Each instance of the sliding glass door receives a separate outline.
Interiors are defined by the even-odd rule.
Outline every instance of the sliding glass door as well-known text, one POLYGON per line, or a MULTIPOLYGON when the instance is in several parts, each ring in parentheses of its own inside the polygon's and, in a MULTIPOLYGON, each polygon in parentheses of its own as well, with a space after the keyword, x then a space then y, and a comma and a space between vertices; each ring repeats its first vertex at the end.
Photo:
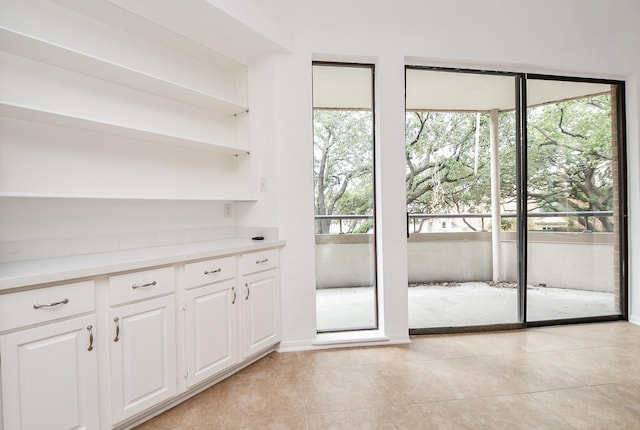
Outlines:
POLYGON ((467 329, 471 327, 506 328, 571 320, 617 319, 624 315, 625 279, 621 269, 625 260, 624 192, 623 85, 618 82, 556 78, 506 73, 463 71, 437 68, 406 67, 406 175, 409 299, 409 326, 413 333, 467 329))
POLYGON ((508 74, 458 72, 410 67, 406 72, 406 176, 408 237, 409 327, 413 329, 470 326, 492 326, 518 323, 518 304, 516 244, 516 123, 515 119, 516 77, 508 74))

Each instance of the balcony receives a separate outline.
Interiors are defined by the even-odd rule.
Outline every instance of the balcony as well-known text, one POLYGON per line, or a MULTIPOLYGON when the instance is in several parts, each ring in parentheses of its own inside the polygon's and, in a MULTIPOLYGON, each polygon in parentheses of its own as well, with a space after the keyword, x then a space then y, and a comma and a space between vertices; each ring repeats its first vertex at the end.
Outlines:
MULTIPOLYGON (((408 251, 409 303, 409 327, 416 328, 486 325, 517 322, 517 260, 516 231, 502 231, 500 235, 500 282, 495 282, 491 231, 482 230, 491 214, 421 214, 408 216, 408 228, 413 232, 407 240, 408 251), (428 221, 433 226, 449 231, 426 232, 428 221), (478 228, 475 232, 452 226, 465 224, 465 229, 478 228)), ((614 264, 617 239, 612 232, 594 232, 590 229, 569 232, 570 225, 591 226, 600 218, 613 216, 612 212, 528 213, 528 321, 537 321, 619 314, 618 284, 614 271, 614 264)), ((319 222, 331 222, 332 234, 316 235, 317 298, 319 331, 348 327, 363 327, 375 325, 375 314, 370 311, 375 304, 370 258, 372 234, 348 234, 370 217, 353 215, 347 216, 317 217, 319 222)), ((515 218, 515 214, 506 214, 502 218, 515 218)))

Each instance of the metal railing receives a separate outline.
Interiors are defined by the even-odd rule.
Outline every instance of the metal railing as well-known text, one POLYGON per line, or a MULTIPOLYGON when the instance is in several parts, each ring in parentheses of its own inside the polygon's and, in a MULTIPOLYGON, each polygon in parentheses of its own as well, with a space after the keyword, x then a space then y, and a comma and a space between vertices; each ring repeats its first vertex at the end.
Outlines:
MULTIPOLYGON (((416 233, 422 230, 416 228, 417 223, 426 220, 440 219, 444 220, 455 219, 480 219, 480 230, 486 230, 485 225, 485 219, 491 219, 491 213, 441 213, 437 214, 407 214, 407 228, 413 226, 411 232, 416 233)), ((581 224, 585 226, 584 231, 590 231, 593 224, 592 218, 613 217, 613 211, 566 211, 564 212, 528 212, 526 215, 528 219, 533 218, 574 217, 584 219, 581 224)), ((331 223, 337 222, 337 234, 351 233, 366 222, 373 219, 373 215, 315 215, 316 224, 323 221, 331 223), (350 223, 348 231, 344 232, 346 220, 350 223)), ((518 214, 511 212, 501 214, 501 218, 516 218, 518 214)))

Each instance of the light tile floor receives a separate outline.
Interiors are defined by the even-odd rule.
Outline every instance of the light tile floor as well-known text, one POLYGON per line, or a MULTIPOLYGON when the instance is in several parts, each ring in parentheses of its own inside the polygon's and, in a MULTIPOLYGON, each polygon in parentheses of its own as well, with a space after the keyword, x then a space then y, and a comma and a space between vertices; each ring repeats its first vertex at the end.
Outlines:
POLYGON ((353 348, 290 353, 274 353, 195 397, 140 426, 138 430, 165 429, 202 430, 217 429, 332 429, 412 429, 640 429, 640 327, 624 322, 605 323, 535 328, 519 331, 413 337, 410 345, 353 348))

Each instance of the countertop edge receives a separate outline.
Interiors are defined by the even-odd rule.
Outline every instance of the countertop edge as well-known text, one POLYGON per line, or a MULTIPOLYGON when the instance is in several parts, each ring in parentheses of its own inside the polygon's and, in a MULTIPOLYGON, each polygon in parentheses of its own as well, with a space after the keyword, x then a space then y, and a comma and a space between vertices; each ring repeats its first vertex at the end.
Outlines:
POLYGON ((4 263, 0 264, 0 294, 8 293, 12 291, 43 284, 49 284, 134 270, 180 263, 189 261, 282 247, 286 245, 286 240, 275 240, 253 241, 249 239, 223 239, 211 241, 186 243, 164 246, 134 249, 96 254, 87 254, 55 258, 4 263))

